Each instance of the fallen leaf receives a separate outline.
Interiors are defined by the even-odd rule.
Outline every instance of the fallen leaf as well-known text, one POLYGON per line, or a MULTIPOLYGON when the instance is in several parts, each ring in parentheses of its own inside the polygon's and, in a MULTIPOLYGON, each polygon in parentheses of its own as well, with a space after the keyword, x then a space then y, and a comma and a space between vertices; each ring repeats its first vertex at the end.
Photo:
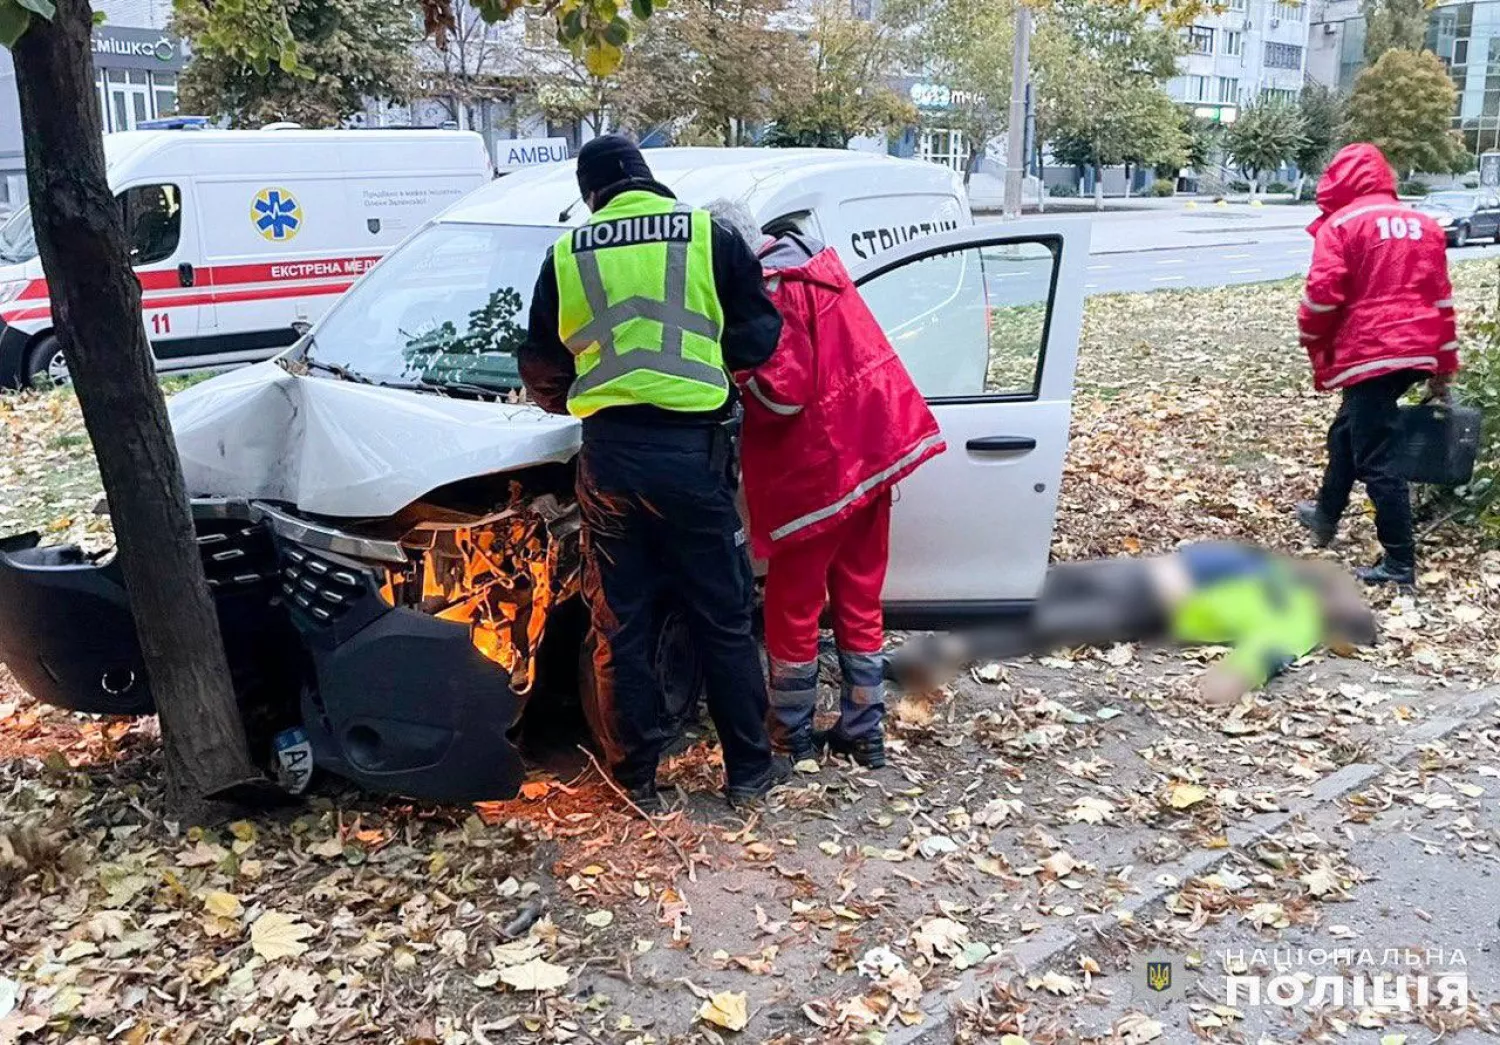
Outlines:
POLYGON ((919 851, 924 858, 931 859, 937 856, 956 852, 959 847, 951 838, 943 835, 932 835, 922 840, 919 844, 919 851))
POLYGON ((298 957, 309 949, 307 944, 302 941, 316 933, 316 929, 297 921, 278 911, 267 911, 252 924, 250 932, 251 945, 256 954, 268 961, 286 957, 298 957))
POLYGON ((1040 978, 1040 984, 1043 989, 1055 995, 1071 995, 1078 990, 1078 983, 1070 977, 1053 971, 1049 971, 1040 978))
POLYGON ((696 1018, 731 1031, 742 1031, 748 1023, 748 998, 745 992, 722 991, 714 994, 703 1002, 697 1014, 696 1018))
POLYGON ((607 910, 599 910, 585 915, 583 920, 588 925, 595 928, 605 928, 612 924, 614 917, 613 911, 607 910))
POLYGON ((514 989, 522 991, 542 991, 556 989, 568 984, 570 977, 566 968, 548 962, 540 958, 533 958, 522 964, 503 968, 500 973, 500 980, 514 989))
POLYGON ((206 894, 203 899, 205 908, 208 912, 219 917, 231 919, 239 917, 243 912, 243 905, 239 898, 233 894, 221 891, 214 891, 206 894))
POLYGON ((1300 880, 1307 886, 1310 894, 1315 897, 1321 898, 1331 893, 1338 893, 1342 887, 1339 877, 1333 869, 1326 864, 1319 864, 1300 876, 1300 880))
POLYGON ((545 797, 550 792, 550 785, 545 781, 532 781, 522 784, 520 794, 523 799, 530 801, 538 800, 545 797))
POLYGON ((1175 780, 1168 788, 1167 793, 1168 804, 1174 809, 1187 809, 1209 797, 1207 789, 1199 785, 1175 780))
POLYGON ((1070 811, 1069 816, 1072 821, 1093 824, 1100 824, 1113 819, 1115 808, 1113 804, 1108 800, 1096 797, 1083 797, 1076 801, 1070 811))

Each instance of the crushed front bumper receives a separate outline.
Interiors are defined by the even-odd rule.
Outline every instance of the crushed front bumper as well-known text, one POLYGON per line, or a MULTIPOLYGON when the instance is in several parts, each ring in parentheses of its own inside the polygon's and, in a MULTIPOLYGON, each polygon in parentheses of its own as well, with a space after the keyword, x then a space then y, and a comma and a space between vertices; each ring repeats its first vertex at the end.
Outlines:
MULTIPOLYGON (((258 730, 267 709, 298 708, 318 765, 370 789, 443 802, 513 797, 525 772, 513 735, 524 707, 504 672, 475 650, 468 625, 389 604, 379 593, 384 574, 378 562, 403 555, 398 544, 354 538, 265 505, 200 500, 194 506, 199 542, 216 603, 235 687, 255 747, 261 733, 290 724, 277 709, 258 730)), ((0 656, 25 689, 42 702, 90 714, 150 714, 155 708, 118 566, 111 560, 96 564, 73 547, 39 548, 35 533, 0 541, 0 656)))

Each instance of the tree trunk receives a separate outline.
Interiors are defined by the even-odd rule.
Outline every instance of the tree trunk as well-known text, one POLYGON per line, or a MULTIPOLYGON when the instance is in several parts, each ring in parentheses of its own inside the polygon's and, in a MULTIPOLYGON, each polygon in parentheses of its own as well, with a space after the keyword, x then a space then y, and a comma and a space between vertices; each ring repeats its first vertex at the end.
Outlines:
POLYGON ((245 798, 258 794, 265 781, 250 762, 215 612, 201 564, 177 452, 142 321, 140 287, 130 265, 122 214, 106 180, 100 113, 90 57, 92 14, 87 0, 58 0, 53 21, 36 17, 13 49, 32 216, 58 336, 96 455, 117 538, 118 555, 162 729, 168 798, 180 814, 202 815, 209 800, 245 798))
POLYGON ((1093 166, 1094 176, 1094 198, 1096 210, 1103 210, 1103 168, 1102 164, 1096 162, 1093 166))

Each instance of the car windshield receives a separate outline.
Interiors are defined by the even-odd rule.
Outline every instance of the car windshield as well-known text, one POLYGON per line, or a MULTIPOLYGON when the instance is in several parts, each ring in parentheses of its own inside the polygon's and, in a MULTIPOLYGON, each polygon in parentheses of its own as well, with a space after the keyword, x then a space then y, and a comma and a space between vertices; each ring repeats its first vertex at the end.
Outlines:
POLYGON ((1472 209, 1475 205, 1475 197, 1473 193, 1459 192, 1439 192, 1428 195, 1425 201, 1427 205, 1446 209, 1459 210, 1472 209))
POLYGON ((28 207, 22 207, 12 214, 0 227, 0 260, 9 263, 27 262, 36 256, 37 249, 28 207))
POLYGON ((446 223, 431 226, 403 245, 345 295, 319 326, 307 356, 310 361, 379 383, 474 386, 505 391, 520 388, 516 352, 525 337, 527 313, 534 285, 547 248, 559 235, 557 228, 446 223))

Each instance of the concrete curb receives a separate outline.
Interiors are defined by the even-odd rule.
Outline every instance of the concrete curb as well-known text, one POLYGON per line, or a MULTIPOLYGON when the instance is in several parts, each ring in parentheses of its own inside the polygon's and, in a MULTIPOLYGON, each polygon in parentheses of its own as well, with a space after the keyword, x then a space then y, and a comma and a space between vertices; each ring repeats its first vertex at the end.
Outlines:
MULTIPOLYGON (((1393 740, 1400 753, 1389 762, 1350 764, 1315 783, 1309 796, 1291 803, 1286 811, 1260 815, 1228 831, 1229 847, 1216 850, 1196 850, 1177 862, 1152 868, 1153 878, 1171 874, 1178 882, 1204 875, 1234 852, 1272 833, 1298 817, 1305 817, 1364 785, 1407 758, 1416 747, 1439 740, 1468 725, 1500 701, 1500 687, 1489 687, 1461 696, 1440 716, 1429 720, 1393 740)), ((940 1036, 951 1028, 955 1003, 974 1002, 989 985, 991 968, 982 966, 959 975, 957 987, 927 1000, 922 1009, 925 1019, 919 1026, 890 1028, 885 1038, 886 1045, 925 1045, 943 1040, 940 1036)), ((1043 930, 1007 952, 1011 965, 1022 970, 1037 968, 1085 940, 1080 931, 1057 924, 1043 930)), ((1161 901, 1172 888, 1154 884, 1123 901, 1115 910, 1137 914, 1161 901)))

